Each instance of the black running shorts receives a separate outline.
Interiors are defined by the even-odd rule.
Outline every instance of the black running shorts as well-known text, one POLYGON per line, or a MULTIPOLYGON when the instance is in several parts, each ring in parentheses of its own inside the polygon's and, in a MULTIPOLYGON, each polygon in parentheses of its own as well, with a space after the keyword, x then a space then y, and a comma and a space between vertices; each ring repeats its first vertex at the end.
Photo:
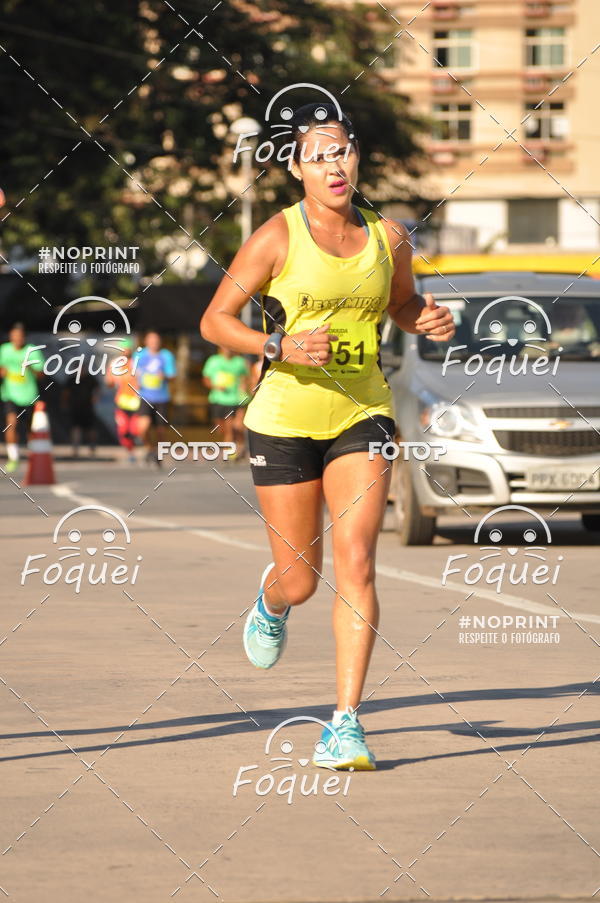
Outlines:
POLYGON ((244 406, 237 404, 228 405, 212 403, 210 405, 210 413, 213 421, 218 420, 232 419, 239 409, 244 407, 244 406))
POLYGON ((4 410, 5 415, 10 413, 16 415, 18 419, 23 420, 23 419, 30 420, 33 409, 33 405, 29 405, 25 406, 17 404, 10 400, 8 400, 3 402, 4 410))
POLYGON ((168 402, 149 402, 141 397, 139 409, 135 412, 141 417, 149 417, 152 425, 157 426, 168 424, 168 402))
POLYGON ((333 438, 320 440, 307 437, 277 437, 264 434, 248 429, 248 441, 252 476, 255 485, 269 485, 292 484, 321 478, 326 465, 334 459, 349 453, 369 451, 369 443, 394 441, 395 425, 394 420, 381 414, 360 421, 333 438))

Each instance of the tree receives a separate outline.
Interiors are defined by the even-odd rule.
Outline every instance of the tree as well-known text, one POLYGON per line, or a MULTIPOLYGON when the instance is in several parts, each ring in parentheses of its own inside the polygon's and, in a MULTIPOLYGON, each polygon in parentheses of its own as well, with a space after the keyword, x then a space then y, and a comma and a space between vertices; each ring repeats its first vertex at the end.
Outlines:
MULTIPOLYGON (((77 6, 37 0, 35 19, 26 0, 7 0, 0 68, 4 155, 3 188, 7 198, 2 243, 4 256, 17 243, 34 252, 42 245, 140 245, 147 275, 163 270, 166 241, 189 243, 186 232, 200 241, 225 266, 240 240, 232 218, 237 208, 225 186, 234 171, 229 137, 231 121, 241 114, 263 120, 267 102, 282 86, 313 81, 344 100, 363 139, 362 177, 371 200, 389 196, 395 170, 415 171, 421 160, 416 138, 422 123, 410 113, 406 100, 390 92, 380 70, 370 62, 377 56, 377 47, 390 42, 386 13, 359 5, 341 8, 299 0, 235 0, 217 5, 189 0, 123 0, 111 10, 98 0, 77 6)), ((257 191, 257 220, 262 220, 295 197, 295 187, 280 167, 268 166, 257 191)))

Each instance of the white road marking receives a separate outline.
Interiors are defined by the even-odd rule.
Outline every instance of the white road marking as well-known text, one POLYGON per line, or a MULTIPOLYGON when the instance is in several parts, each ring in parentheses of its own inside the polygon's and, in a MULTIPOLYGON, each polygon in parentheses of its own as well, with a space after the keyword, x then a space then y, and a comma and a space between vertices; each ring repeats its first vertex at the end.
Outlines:
MULTIPOLYGON (((142 515, 136 513, 131 522, 189 533, 212 541, 253 551, 269 551, 267 546, 252 544, 214 531, 183 527, 179 524, 160 518, 153 518, 142 515)), ((80 505, 98 505, 103 504, 122 517, 127 519, 128 512, 123 509, 105 503, 101 503, 98 499, 76 493, 66 484, 52 486, 51 490, 54 495, 63 498, 68 498, 80 505)))
MULTIPOLYGON (((389 566, 378 564, 375 571, 384 577, 461 594, 471 592, 476 596, 510 608, 514 608, 534 614, 549 615, 557 615, 557 608, 532 601, 515 595, 499 594, 493 591, 452 582, 441 583, 439 579, 389 566)), ((262 545, 246 542, 217 531, 183 527, 176 523, 160 518, 152 518, 135 514, 134 522, 195 535, 207 540, 251 551, 270 552, 268 545, 262 545)), ((51 490, 55 496, 71 499, 79 505, 104 505, 122 517, 127 518, 125 510, 107 505, 92 497, 84 496, 73 491, 68 484, 52 485, 51 490)), ((571 612, 572 618, 589 623, 600 623, 600 615, 588 613, 571 612)), ((334 559, 325 555, 323 561, 332 566, 334 559)))

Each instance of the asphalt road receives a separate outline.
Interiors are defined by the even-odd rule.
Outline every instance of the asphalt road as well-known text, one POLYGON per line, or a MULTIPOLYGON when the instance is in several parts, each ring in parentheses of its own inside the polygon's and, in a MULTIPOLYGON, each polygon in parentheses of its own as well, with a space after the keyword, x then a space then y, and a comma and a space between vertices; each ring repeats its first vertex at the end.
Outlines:
POLYGON ((262 673, 249 666, 241 645, 241 626, 270 553, 245 464, 180 463, 172 473, 126 467, 108 455, 103 461, 58 464, 58 485, 24 491, 4 475, 0 486, 3 538, 0 648, 3 807, 0 822, 0 894, 21 903, 71 901, 247 901, 269 903, 304 901, 591 899, 600 886, 599 730, 600 614, 598 603, 598 536, 583 532, 576 517, 559 511, 551 518, 552 544, 540 552, 556 582, 534 584, 530 575, 543 561, 529 557, 526 583, 509 584, 509 566, 525 564, 522 535, 524 520, 504 525, 500 553, 491 561, 472 542, 477 516, 445 520, 434 547, 403 549, 398 544, 390 511, 381 537, 377 564, 382 617, 361 714, 380 769, 339 779, 306 763, 321 727, 314 719, 329 719, 334 700, 334 651, 329 619, 335 577, 327 544, 323 579, 314 598, 291 615, 288 649, 276 669, 262 673), (464 583, 464 569, 480 561, 484 575, 504 562, 504 583, 464 583), (441 582, 450 555, 461 555, 458 573, 441 582), (104 567, 87 549, 104 547, 104 567), (123 519, 89 508, 101 505, 123 519))

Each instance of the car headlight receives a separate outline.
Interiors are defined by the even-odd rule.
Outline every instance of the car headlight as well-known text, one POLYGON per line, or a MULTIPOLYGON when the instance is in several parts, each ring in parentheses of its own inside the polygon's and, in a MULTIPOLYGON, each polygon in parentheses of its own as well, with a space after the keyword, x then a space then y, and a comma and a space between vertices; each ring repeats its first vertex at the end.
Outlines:
POLYGON ((430 404, 422 403, 420 414, 421 425, 424 431, 433 436, 445 438, 458 438, 476 442, 483 441, 478 433, 480 429, 475 421, 471 412, 466 406, 456 403, 452 404, 444 401, 438 401, 430 404))

